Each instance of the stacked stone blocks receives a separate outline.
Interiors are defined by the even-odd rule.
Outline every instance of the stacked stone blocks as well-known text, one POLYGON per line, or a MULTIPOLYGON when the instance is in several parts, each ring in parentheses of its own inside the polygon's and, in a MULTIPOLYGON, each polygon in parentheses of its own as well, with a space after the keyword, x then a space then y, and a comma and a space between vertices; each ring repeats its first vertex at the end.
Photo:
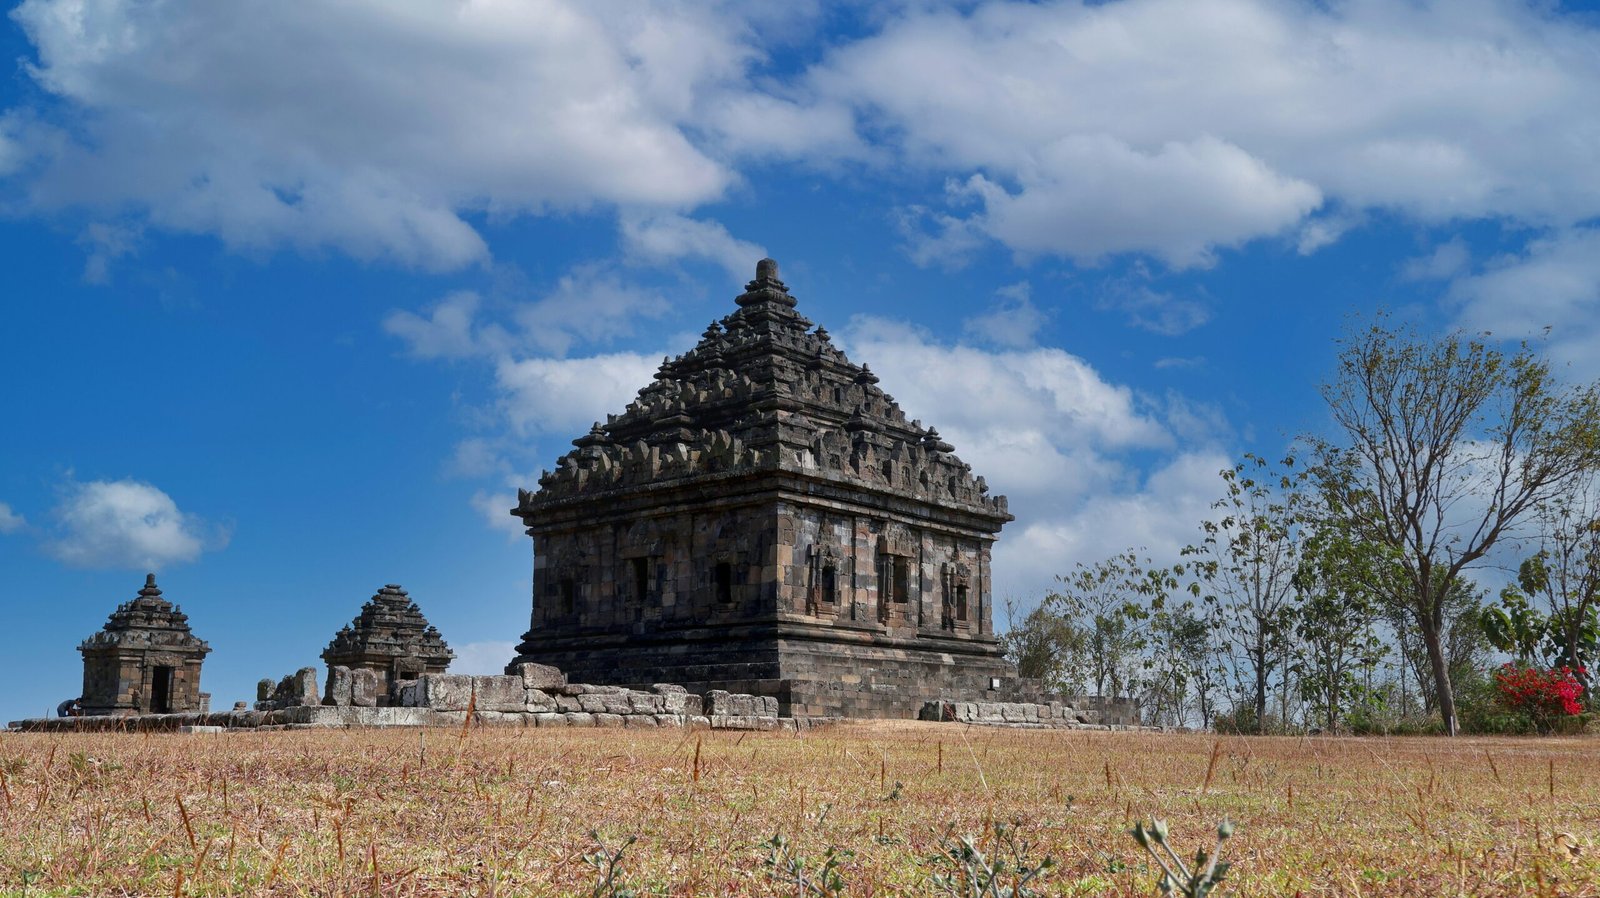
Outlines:
POLYGON ((1103 729, 1140 728, 1136 705, 1130 702, 1107 702, 1091 698, 1083 703, 1094 707, 1079 707, 1060 701, 1041 702, 935 701, 925 703, 919 715, 922 720, 1020 728, 1103 729))

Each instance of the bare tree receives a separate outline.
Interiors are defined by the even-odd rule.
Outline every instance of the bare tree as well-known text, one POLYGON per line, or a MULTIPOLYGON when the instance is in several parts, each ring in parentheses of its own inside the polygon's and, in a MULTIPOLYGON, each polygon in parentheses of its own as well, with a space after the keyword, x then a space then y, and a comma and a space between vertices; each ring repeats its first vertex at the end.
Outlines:
POLYGON ((1412 329, 1389 329, 1383 319, 1343 342, 1335 378, 1321 390, 1349 445, 1314 439, 1326 493, 1355 537, 1389 548, 1405 574, 1405 590, 1394 598, 1424 645, 1446 733, 1456 735, 1458 724, 1444 637, 1445 609, 1451 585, 1537 503, 1549 499, 1600 461, 1600 400, 1593 385, 1580 389, 1564 388, 1554 381, 1548 365, 1524 346, 1510 356, 1458 334, 1426 341, 1412 329))

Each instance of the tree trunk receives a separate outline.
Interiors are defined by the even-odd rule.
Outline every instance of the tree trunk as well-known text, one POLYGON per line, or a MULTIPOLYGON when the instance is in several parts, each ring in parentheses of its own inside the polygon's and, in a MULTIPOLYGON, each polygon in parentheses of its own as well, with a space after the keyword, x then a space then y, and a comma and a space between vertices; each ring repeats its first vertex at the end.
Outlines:
POLYGON ((1418 615, 1418 620, 1434 679, 1437 705, 1442 717, 1446 735, 1454 737, 1459 731, 1448 665, 1444 652, 1439 627, 1426 615, 1418 615))
MULTIPOLYGON (((1582 666, 1577 657, 1577 642, 1581 627, 1579 611, 1575 610, 1563 624, 1565 636, 1565 645, 1563 651, 1563 664, 1569 667, 1583 689, 1584 705, 1589 705, 1590 672, 1582 666)), ((1587 610, 1580 604, 1579 610, 1587 610)))
POLYGON ((1255 729, 1257 733, 1265 733, 1265 716, 1267 701, 1267 695, 1265 663, 1263 657, 1263 662, 1256 666, 1255 675, 1255 729))

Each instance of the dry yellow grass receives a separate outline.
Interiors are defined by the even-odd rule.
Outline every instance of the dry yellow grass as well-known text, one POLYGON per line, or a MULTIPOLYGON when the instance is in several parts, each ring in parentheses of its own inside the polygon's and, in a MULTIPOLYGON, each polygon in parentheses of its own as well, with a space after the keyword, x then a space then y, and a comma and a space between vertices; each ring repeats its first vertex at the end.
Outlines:
POLYGON ((842 869, 849 896, 930 894, 928 858, 948 831, 979 835, 991 820, 1019 821, 1022 836, 1059 863, 1039 889, 1046 895, 1152 895, 1155 876, 1126 831, 1135 819, 1163 815, 1186 851, 1206 843, 1224 814, 1240 827, 1227 851, 1235 866, 1222 895, 1600 895, 1600 779, 1593 740, 1265 738, 988 730, 910 723, 847 726, 801 734, 609 730, 339 731, 173 735, 0 735, 0 891, 5 894, 588 895, 596 874, 580 857, 596 848, 591 831, 613 847, 636 835, 623 858, 621 882, 645 895, 794 895, 768 874, 762 842, 782 832, 797 853, 818 864, 829 845, 854 851, 842 869))

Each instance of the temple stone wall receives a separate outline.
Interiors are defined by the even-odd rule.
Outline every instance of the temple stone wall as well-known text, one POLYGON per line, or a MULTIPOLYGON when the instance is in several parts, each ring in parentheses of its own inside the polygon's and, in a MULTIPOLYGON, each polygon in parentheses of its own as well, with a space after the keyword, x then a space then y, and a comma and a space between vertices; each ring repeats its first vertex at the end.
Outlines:
POLYGON ((1104 702, 1097 698, 1082 698, 1075 703, 1071 701, 1052 701, 1048 702, 936 701, 927 703, 919 716, 922 720, 966 723, 977 725, 1023 728, 1076 729, 1092 728, 1109 729, 1141 729, 1137 705, 1130 702, 1104 702))
POLYGON ((740 507, 710 507, 679 515, 653 515, 586 522, 585 526, 542 533, 535 538, 534 573, 535 594, 530 622, 532 629, 565 633, 628 631, 638 633, 725 620, 743 620, 772 612, 772 590, 762 588, 773 581, 773 537, 770 510, 757 504, 740 507))
MULTIPOLYGON (((537 728, 574 727, 643 729, 696 728, 765 731, 796 730, 822 721, 781 719, 776 698, 723 691, 695 694, 676 684, 658 684, 646 689, 569 683, 563 671, 537 664, 524 664, 515 674, 499 676, 428 674, 401 685, 399 706, 356 705, 357 696, 338 690, 333 694, 343 702, 321 705, 310 702, 217 714, 199 713, 37 719, 11 722, 10 729, 35 732, 120 730, 175 731, 198 727, 234 729, 293 729, 413 726, 455 727, 472 726, 537 728)), ((305 668, 289 682, 310 671, 310 683, 294 685, 300 692, 315 691, 314 669, 305 668)))

